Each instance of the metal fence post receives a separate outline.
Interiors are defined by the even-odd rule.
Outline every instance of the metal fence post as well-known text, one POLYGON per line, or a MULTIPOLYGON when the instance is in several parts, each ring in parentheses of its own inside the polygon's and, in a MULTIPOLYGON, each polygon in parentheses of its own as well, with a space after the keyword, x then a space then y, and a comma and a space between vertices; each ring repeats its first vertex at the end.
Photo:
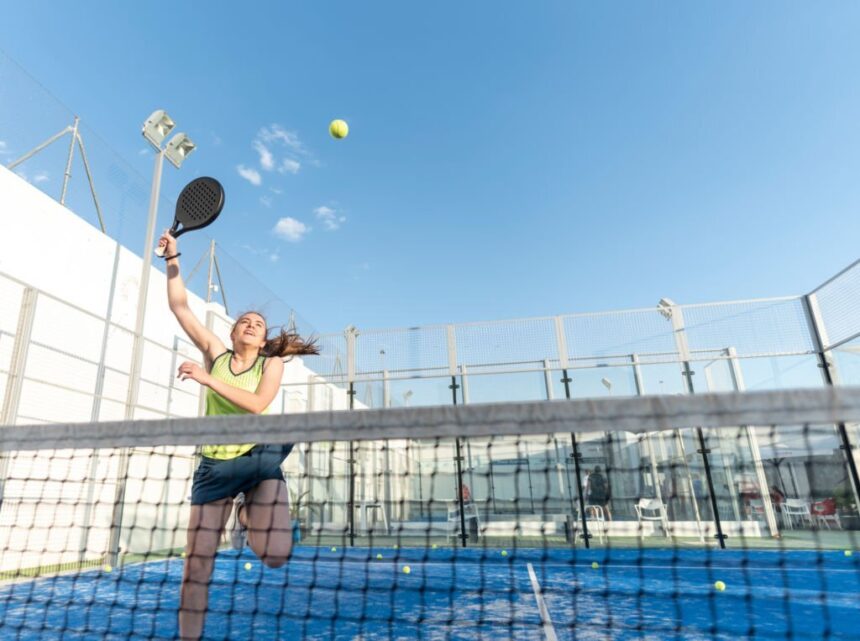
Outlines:
MULTIPOLYGON (((17 423, 18 408, 24 382, 28 349, 30 345, 38 298, 38 291, 30 287, 25 287, 22 293, 21 303, 10 363, 10 370, 7 378, 2 408, 0 415, 0 426, 5 429, 11 428, 17 423)), ((7 453, 0 452, 0 506, 2 506, 5 492, 5 484, 10 458, 7 453)))
MULTIPOLYGON (((803 297, 804 307, 814 348, 818 358, 823 380, 826 386, 836 386, 839 382, 837 369, 828 348, 829 340, 825 324, 818 304, 817 295, 813 293, 803 297)), ((855 504, 860 512, 860 477, 850 441, 845 423, 841 422, 835 427, 841 443, 840 447, 845 456, 855 500, 855 504)))
MULTIPOLYGON (((355 463, 354 441, 349 441, 348 446, 348 503, 347 507, 348 533, 351 547, 355 545, 355 463)), ((347 352, 348 410, 355 410, 355 373, 356 369, 355 356, 355 343, 358 332, 355 327, 350 326, 346 330, 347 352)))
MULTIPOLYGON (((682 365, 682 374, 685 380, 688 393, 694 394, 693 373, 691 365, 691 356, 687 339, 682 310, 680 306, 672 304, 665 308, 661 308, 661 313, 667 314, 672 324, 676 346, 682 365)), ((722 550, 726 548, 725 540, 727 536, 723 532, 711 469, 709 451, 702 428, 697 426, 695 430, 699 445, 697 452, 702 458, 716 530, 716 537, 722 550)), ((694 487, 691 480, 691 489, 694 507, 698 511, 694 487)))
MULTIPOLYGON (((583 531, 582 537, 586 548, 590 548, 590 541, 591 535, 588 530, 587 518, 581 471, 581 462, 582 456, 579 451, 575 432, 571 432, 571 457, 574 463, 579 509, 583 531)), ((572 380, 568 373, 568 353, 562 317, 555 317, 554 321, 559 362, 563 375, 561 381, 564 386, 566 400, 571 400, 571 393, 570 384, 572 380)), ((575 546, 575 536, 572 526, 576 518, 576 509, 571 496, 571 507, 572 511, 571 520, 571 539, 575 546)))

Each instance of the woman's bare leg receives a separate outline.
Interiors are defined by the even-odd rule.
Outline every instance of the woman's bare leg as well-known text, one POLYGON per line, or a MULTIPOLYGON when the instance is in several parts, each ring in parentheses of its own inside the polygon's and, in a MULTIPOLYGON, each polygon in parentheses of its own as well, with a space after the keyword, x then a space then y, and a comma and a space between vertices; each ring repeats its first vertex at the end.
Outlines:
POLYGON ((232 502, 228 499, 200 505, 192 505, 187 533, 186 557, 180 596, 179 622, 180 640, 198 640, 202 634, 208 601, 209 584, 214 564, 214 559, 221 537, 232 507, 232 502))
POLYGON ((241 514, 242 522, 247 528, 249 546, 266 566, 273 568, 281 567, 287 562, 292 550, 292 526, 289 508, 289 495, 285 481, 270 479, 262 482, 246 494, 245 503, 241 514))

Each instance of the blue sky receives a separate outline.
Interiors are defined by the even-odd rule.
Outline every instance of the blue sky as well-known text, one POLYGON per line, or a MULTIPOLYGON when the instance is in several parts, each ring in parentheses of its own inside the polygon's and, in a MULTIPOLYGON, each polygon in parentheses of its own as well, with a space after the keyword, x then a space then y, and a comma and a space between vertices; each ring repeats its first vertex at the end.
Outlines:
MULTIPOLYGON (((200 147, 181 172, 165 169, 164 193, 173 196, 195 173, 221 178, 228 191, 228 208, 210 232, 225 250, 321 331, 519 317, 654 305, 661 296, 691 302, 803 293, 858 257, 860 189, 860 3, 714 2, 691 3, 455 2, 172 3, 160 10, 104 1, 65 6, 38 0, 25 3, 1 1, 0 47, 147 177, 152 167, 138 128, 153 108, 164 107, 200 147), (337 116, 350 122, 351 134, 344 142, 330 139, 326 125, 337 116)), ((159 227, 167 227, 173 212, 162 210, 159 227)))

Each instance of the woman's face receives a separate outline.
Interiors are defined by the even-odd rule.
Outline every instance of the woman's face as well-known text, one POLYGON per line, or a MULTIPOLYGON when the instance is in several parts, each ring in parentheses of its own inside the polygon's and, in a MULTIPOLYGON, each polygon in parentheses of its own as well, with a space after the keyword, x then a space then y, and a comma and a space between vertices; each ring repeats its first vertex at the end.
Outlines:
POLYGON ((243 314, 236 323, 230 337, 235 347, 240 345, 261 348, 265 345, 266 339, 266 323, 264 318, 258 314, 254 313, 243 314))

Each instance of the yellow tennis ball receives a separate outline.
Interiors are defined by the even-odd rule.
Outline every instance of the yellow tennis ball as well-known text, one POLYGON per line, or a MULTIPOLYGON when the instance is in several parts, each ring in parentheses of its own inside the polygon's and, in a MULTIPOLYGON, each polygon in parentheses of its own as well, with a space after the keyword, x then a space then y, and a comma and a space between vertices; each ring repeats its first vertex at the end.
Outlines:
POLYGON ((403 571, 405 574, 409 574, 411 573, 411 569, 409 565, 403 567, 403 571))
POLYGON ((184 550, 181 554, 182 559, 183 558, 186 558, 186 553, 184 550))
POLYGON ((846 550, 845 549, 844 554, 846 557, 850 557, 853 555, 853 551, 851 550, 846 550))
POLYGON ((252 564, 250 562, 246 562, 244 565, 244 569, 246 570, 250 570, 252 568, 252 564))
POLYGON ((381 560, 383 557, 384 556, 380 553, 379 552, 376 556, 376 559, 381 560))
POLYGON ((330 135, 336 139, 343 139, 348 135, 349 129, 348 124, 343 119, 335 119, 330 123, 329 130, 330 135))
POLYGON ((501 556, 507 556, 508 554, 507 550, 502 550, 501 552, 501 556))
POLYGON ((723 592, 726 588, 726 584, 722 581, 719 580, 714 583, 714 588, 718 591, 723 592))
POLYGON ((599 567, 599 563, 597 562, 592 562, 591 566, 593 570, 594 569, 598 569, 599 567))
POLYGON ((438 545, 434 543, 433 545, 432 543, 432 549, 437 549, 438 547, 438 545))
POLYGON ((394 544, 393 547, 393 549, 398 549, 399 546, 396 544, 394 544))
POLYGON ((109 564, 105 564, 103 570, 108 573, 112 572, 113 569, 111 565, 109 564))
POLYGON ((337 550, 337 548, 336 547, 332 547, 331 550, 331 552, 336 552, 337 550))

